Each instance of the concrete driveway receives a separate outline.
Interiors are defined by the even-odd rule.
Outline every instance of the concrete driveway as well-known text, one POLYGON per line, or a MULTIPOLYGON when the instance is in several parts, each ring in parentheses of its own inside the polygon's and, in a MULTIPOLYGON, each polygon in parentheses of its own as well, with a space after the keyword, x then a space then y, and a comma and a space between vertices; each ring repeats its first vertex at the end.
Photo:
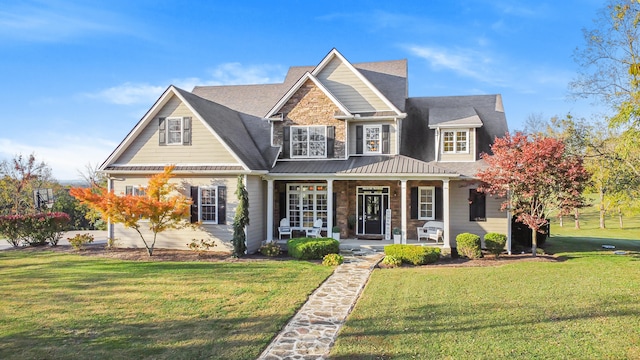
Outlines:
MULTIPOLYGON (((107 231, 95 230, 82 230, 78 231, 70 231, 63 233, 62 237, 58 243, 58 245, 69 245, 67 238, 73 237, 77 234, 83 234, 88 233, 94 236, 94 240, 93 244, 105 244, 106 246, 107 240, 107 231)), ((0 250, 4 250, 8 249, 13 248, 11 244, 5 239, 0 239, 0 250)))

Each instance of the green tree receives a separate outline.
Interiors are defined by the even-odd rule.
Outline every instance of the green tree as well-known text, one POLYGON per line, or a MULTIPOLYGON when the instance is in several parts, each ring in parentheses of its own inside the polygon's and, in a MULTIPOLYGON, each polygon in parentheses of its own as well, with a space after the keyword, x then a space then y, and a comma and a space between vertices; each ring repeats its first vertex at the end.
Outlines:
POLYGON ((237 181, 237 188, 235 193, 238 199, 238 204, 236 208, 233 225, 233 248, 234 246, 233 256, 237 258, 243 256, 246 251, 246 236, 245 229, 248 224, 249 226, 249 204, 248 193, 244 184, 242 175, 239 175, 237 181))

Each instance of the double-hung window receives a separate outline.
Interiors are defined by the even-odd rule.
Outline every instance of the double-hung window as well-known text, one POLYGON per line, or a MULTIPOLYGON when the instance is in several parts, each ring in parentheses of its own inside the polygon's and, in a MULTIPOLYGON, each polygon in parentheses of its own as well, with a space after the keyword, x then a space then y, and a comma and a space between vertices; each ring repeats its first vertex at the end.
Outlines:
POLYGON ((171 145, 174 144, 183 144, 183 118, 179 117, 175 118, 166 118, 167 124, 166 128, 167 134, 167 144, 171 145))
POLYGON ((364 125, 363 129, 364 131, 364 147, 364 153, 373 154, 377 154, 382 153, 382 125, 364 125))
POLYGON ((205 187, 199 187, 198 194, 198 207, 199 221, 206 223, 218 223, 218 188, 214 186, 207 186, 205 187))
POLYGON ((469 143, 469 134, 468 130, 447 130, 442 132, 442 148, 444 153, 468 153, 469 143))
POLYGON ((418 187, 418 218, 421 220, 435 220, 435 187, 431 186, 424 186, 422 187, 418 187))
POLYGON ((327 147, 326 126, 291 126, 291 148, 290 152, 292 158, 298 157, 311 158, 322 158, 327 156, 327 147))

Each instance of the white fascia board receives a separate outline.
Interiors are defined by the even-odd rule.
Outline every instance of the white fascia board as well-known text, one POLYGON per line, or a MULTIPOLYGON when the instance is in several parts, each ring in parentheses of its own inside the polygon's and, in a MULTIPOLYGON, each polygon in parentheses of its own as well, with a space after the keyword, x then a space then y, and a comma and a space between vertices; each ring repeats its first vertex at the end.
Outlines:
POLYGON ((128 148, 131 143, 157 113, 169 100, 171 94, 177 95, 177 92, 172 85, 170 85, 141 119, 127 135, 106 160, 101 165, 98 170, 102 171, 121 155, 124 150, 128 148))
POLYGON ((312 75, 316 76, 329 62, 333 57, 336 57, 342 61, 360 80, 364 82, 366 86, 370 88, 387 106, 399 116, 403 114, 396 106, 392 103, 359 71, 341 54, 338 50, 334 48, 329 53, 311 73, 312 75))
POLYGON ((347 114, 351 115, 348 109, 336 98, 329 92, 326 88, 315 76, 308 72, 306 72, 289 90, 267 114, 267 115, 263 117, 267 119, 279 111, 283 105, 294 95, 307 80, 313 81, 315 85, 319 87, 340 110, 347 114))

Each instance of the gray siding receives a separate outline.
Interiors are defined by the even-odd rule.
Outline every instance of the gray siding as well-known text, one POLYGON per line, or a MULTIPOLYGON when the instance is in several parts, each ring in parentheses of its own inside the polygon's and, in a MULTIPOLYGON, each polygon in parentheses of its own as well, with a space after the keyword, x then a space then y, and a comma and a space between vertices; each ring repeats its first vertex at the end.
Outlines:
POLYGON ((390 107, 378 96, 355 74, 342 62, 337 58, 333 58, 317 76, 317 77, 324 86, 344 105, 352 112, 366 112, 390 110, 390 107))
POLYGON ((205 125, 190 111, 188 107, 175 96, 173 96, 130 145, 113 163, 121 165, 132 164, 183 164, 187 163, 204 164, 239 164, 234 157, 205 125), (159 139, 158 117, 192 117, 192 145, 188 146, 180 145, 173 145, 159 146, 159 139))
POLYGON ((266 209, 266 190, 260 177, 256 176, 247 176, 246 186, 249 196, 249 207, 250 223, 247 229, 247 253, 255 253, 260 248, 262 241, 266 239, 266 215, 263 209, 266 209))
POLYGON ((484 235, 489 232, 495 232, 507 235, 508 227, 507 215, 506 211, 500 211, 500 205, 503 201, 492 196, 486 196, 486 221, 469 221, 469 202, 468 204, 469 189, 477 188, 477 186, 465 186, 461 183, 452 182, 450 185, 450 220, 451 234, 450 238, 452 247, 455 247, 455 237, 459 234, 467 232, 480 236, 484 247, 484 235))

